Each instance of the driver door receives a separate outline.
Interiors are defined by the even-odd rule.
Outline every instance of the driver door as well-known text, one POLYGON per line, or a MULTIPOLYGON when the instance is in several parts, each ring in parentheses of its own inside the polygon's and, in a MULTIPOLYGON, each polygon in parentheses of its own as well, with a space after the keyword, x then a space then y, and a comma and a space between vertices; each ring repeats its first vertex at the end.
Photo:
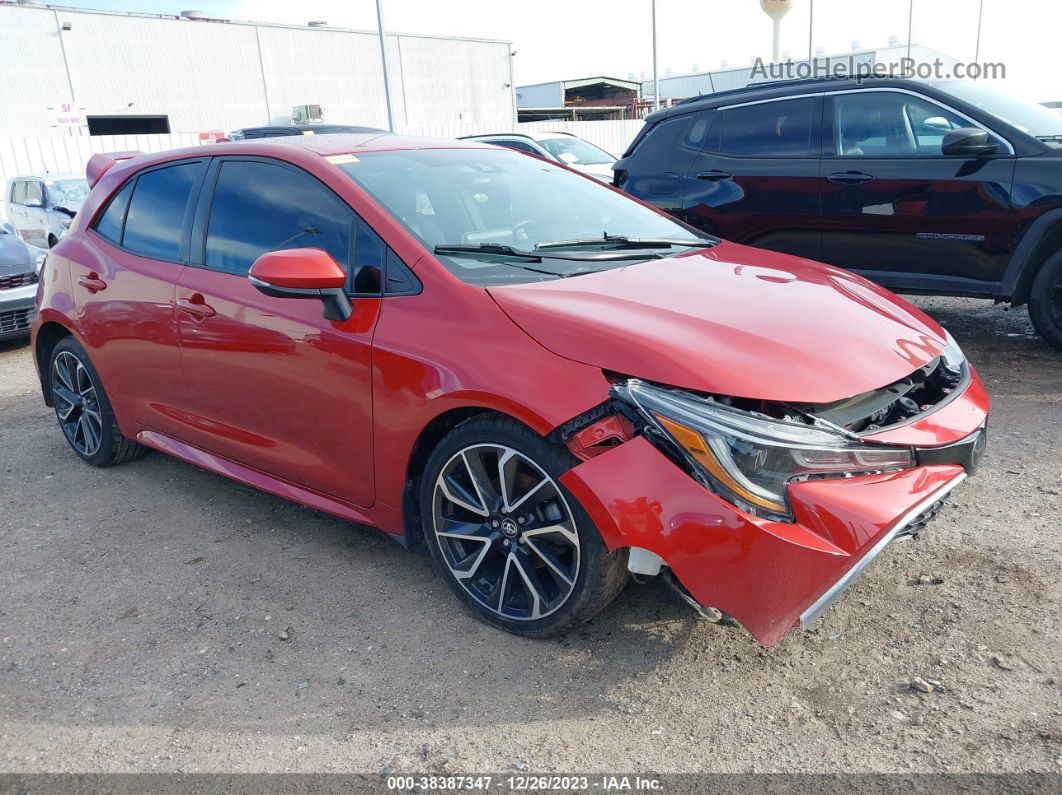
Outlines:
POLYGON ((264 158, 215 158, 193 230, 193 260, 178 280, 175 299, 182 370, 188 394, 184 436, 196 446, 277 477, 360 506, 371 506, 374 500, 371 382, 371 339, 380 306, 378 281, 375 296, 354 298, 354 316, 340 323, 325 319, 320 301, 273 298, 258 291, 246 276, 253 261, 266 251, 305 247, 325 249, 350 275, 352 262, 383 267, 385 245, 344 202, 317 179, 290 164, 264 158))
POLYGON ((1010 236, 1010 194, 1016 161, 1005 142, 992 136, 999 146, 999 154, 980 158, 945 156, 941 149, 944 134, 950 129, 979 126, 928 98, 907 91, 866 89, 827 95, 824 119, 823 154, 820 170, 823 260, 832 264, 866 273, 883 284, 899 287, 933 284, 926 279, 941 276, 993 281, 1000 278, 1007 262, 1010 236))

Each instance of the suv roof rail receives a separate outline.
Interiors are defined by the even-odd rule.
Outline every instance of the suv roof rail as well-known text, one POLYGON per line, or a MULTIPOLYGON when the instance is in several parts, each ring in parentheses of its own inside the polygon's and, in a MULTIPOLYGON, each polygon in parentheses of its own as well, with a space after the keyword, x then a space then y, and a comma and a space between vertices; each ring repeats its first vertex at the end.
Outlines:
POLYGON ((117 162, 130 159, 145 154, 140 151, 122 151, 124 152, 96 153, 90 158, 86 166, 86 181, 90 190, 94 187, 102 176, 117 162))
MULTIPOLYGON (((676 105, 684 105, 713 98, 788 87, 797 88, 807 86, 821 85, 833 82, 847 82, 855 79, 855 75, 844 75, 840 76, 828 75, 820 77, 759 81, 747 84, 743 87, 689 97, 680 101, 676 105)), ((885 80, 890 79, 899 80, 904 78, 876 75, 859 76, 862 81, 878 79, 885 80)))

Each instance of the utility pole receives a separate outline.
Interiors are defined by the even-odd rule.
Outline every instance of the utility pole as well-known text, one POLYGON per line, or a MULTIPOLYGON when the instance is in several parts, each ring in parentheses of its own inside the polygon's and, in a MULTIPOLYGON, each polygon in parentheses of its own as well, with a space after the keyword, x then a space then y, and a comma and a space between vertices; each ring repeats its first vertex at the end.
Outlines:
POLYGON ((984 4, 984 0, 980 0, 978 23, 975 56, 975 63, 980 63, 980 52, 984 4))
POLYGON ((383 80, 388 122, 388 128, 393 134, 394 130, 394 124, 392 108, 388 66, 386 52, 386 40, 382 7, 382 0, 376 0, 376 4, 378 21, 378 27, 383 73, 383 80))
POLYGON ((913 12, 914 0, 910 0, 909 7, 909 24, 908 35, 907 54, 908 62, 911 58, 912 46, 913 24, 913 12))
POLYGON ((656 14, 656 0, 651 0, 652 20, 652 48, 653 70, 654 97, 653 106, 654 111, 659 110, 660 104, 658 70, 657 45, 656 14))
POLYGON ((809 62, 814 63, 813 36, 814 14, 814 0, 810 0, 809 23, 809 43, 808 56, 809 62))

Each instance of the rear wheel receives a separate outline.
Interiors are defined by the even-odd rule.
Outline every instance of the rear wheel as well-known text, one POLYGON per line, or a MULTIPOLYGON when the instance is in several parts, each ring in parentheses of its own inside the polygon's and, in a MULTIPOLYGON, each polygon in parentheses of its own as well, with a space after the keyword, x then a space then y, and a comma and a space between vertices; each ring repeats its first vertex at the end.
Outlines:
POLYGON ((86 463, 99 467, 110 466, 142 456, 148 449, 121 434, 107 395, 96 371, 83 348, 74 339, 67 337, 57 344, 52 353, 49 372, 52 401, 60 427, 74 452, 86 463))
POLYGON ((484 621, 521 635, 547 637, 565 633, 595 616, 617 595, 628 580, 625 551, 609 552, 588 515, 558 479, 575 462, 569 453, 512 420, 495 416, 471 419, 455 428, 442 440, 429 459, 419 488, 424 537, 432 558, 456 595, 484 621))
POLYGON ((1033 323, 1038 332, 1055 348, 1062 350, 1062 252, 1058 252, 1044 263, 1033 284, 1029 300, 1029 312, 1033 323))

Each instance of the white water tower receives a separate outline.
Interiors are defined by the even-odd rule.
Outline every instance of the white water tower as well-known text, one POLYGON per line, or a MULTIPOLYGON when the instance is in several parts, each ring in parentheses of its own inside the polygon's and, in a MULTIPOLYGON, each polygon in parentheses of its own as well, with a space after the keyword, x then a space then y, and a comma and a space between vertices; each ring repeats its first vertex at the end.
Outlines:
POLYGON ((793 4, 793 0, 760 0, 761 9, 773 20, 773 52, 772 62, 777 64, 780 60, 780 27, 782 18, 792 9, 793 4))

